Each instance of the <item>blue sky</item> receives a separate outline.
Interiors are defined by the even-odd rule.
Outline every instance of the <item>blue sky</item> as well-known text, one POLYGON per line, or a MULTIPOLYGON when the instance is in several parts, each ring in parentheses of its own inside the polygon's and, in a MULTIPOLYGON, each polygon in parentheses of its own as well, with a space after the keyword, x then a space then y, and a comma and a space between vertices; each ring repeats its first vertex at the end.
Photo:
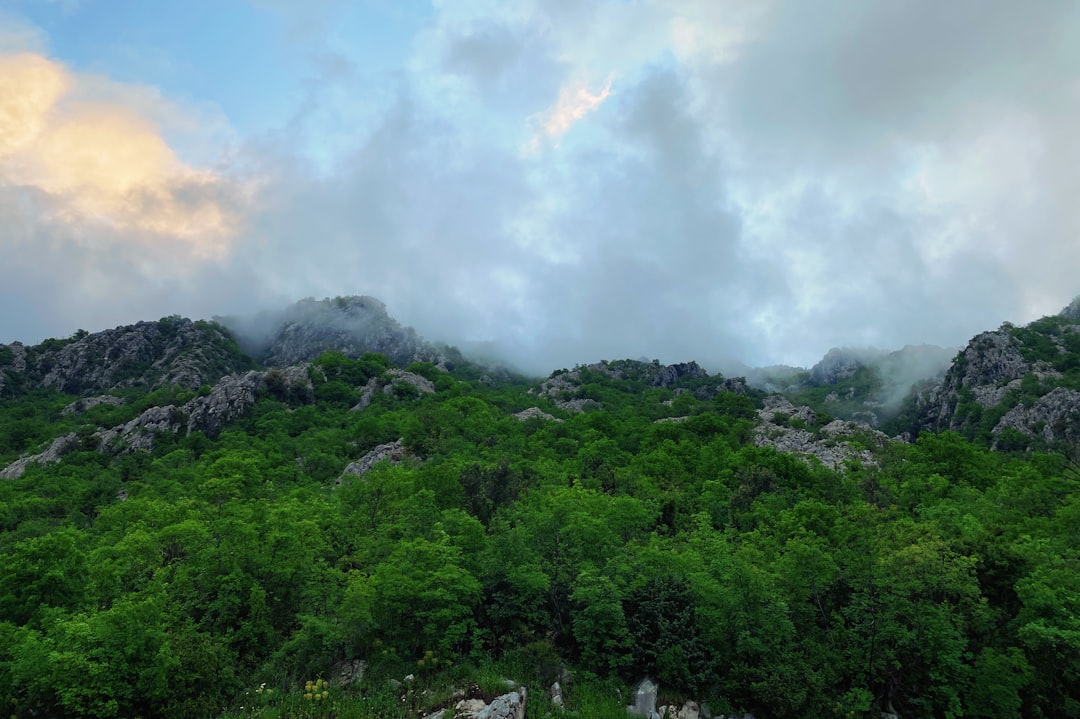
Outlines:
POLYGON ((978 331, 1056 311, 1080 291, 1080 212, 1075 208, 1080 152, 1073 128, 1080 113, 1080 9, 1065 0, 1026 5, 1003 0, 855 4, 841 0, 413 0, 192 0, 178 4, 123 0, 8 0, 0 9, 0 341, 31 341, 176 313, 194 316, 248 312, 311 296, 370 294, 382 298, 395 316, 435 340, 491 342, 533 371, 612 357, 809 364, 833 346, 960 345, 978 331))

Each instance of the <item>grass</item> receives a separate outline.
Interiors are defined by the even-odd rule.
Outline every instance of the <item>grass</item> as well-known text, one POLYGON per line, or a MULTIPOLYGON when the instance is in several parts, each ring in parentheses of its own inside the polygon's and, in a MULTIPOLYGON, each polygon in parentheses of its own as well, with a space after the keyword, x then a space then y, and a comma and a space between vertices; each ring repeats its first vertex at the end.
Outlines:
POLYGON ((233 706, 219 714, 219 719, 416 719, 444 707, 452 709, 460 698, 479 697, 488 702, 510 691, 507 678, 519 682, 527 688, 527 716, 531 719, 625 719, 629 689, 616 680, 603 680, 588 676, 574 679, 570 687, 564 687, 565 711, 552 705, 548 687, 552 683, 534 671, 530 672, 519 656, 506 660, 486 662, 479 666, 461 665, 437 672, 415 672, 412 683, 396 679, 384 672, 369 674, 360 681, 347 687, 326 685, 320 678, 285 687, 257 686, 245 692, 233 706))

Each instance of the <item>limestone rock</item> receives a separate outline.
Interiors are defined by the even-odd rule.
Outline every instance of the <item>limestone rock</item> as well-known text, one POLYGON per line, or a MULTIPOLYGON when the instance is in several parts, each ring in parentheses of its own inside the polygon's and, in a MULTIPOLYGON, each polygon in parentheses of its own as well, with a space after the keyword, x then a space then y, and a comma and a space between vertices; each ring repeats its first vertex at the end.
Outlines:
POLYGON ((633 696, 634 702, 626 708, 629 713, 636 716, 645 717, 649 719, 658 715, 656 708, 656 702, 659 686, 649 678, 647 677, 640 681, 634 690, 633 696))
POLYGON ((262 385, 262 373, 253 371, 240 375, 233 375, 222 379, 212 390, 208 396, 195 398, 185 405, 189 420, 189 432, 200 431, 210 437, 216 437, 226 425, 245 415, 255 404, 257 393, 262 385))
POLYGON ((695 362, 688 362, 669 365, 661 368, 652 382, 652 386, 668 388, 673 387, 680 378, 687 377, 698 379, 708 377, 708 372, 701 367, 695 362))
POLYGON ((870 366, 883 357, 886 352, 873 348, 833 348, 815 365, 810 369, 809 378, 810 383, 818 386, 835 384, 854 375, 862 367, 870 366))
POLYGON ((527 692, 526 687, 520 687, 515 691, 496 697, 490 704, 486 704, 480 699, 461 700, 456 706, 456 719, 525 719, 527 692))
POLYGON ((565 709, 565 702, 563 694, 563 690, 559 682, 555 681, 548 690, 552 705, 561 709, 565 709))
POLYGON ((64 407, 61 413, 65 415, 79 415, 89 410, 101 405, 119 406, 125 403, 124 398, 108 395, 101 395, 79 399, 73 402, 64 407))
POLYGON ((1080 295, 1072 300, 1072 302, 1064 308, 1059 314, 1061 316, 1071 320, 1080 321, 1080 295))
POLYGON ((515 418, 521 421, 525 421, 532 418, 537 418, 548 421, 562 422, 563 420, 541 410, 537 407, 530 407, 513 415, 515 418))
POLYGON ((435 392, 435 388, 433 382, 419 375, 399 369, 390 369, 386 373, 391 377, 394 384, 401 383, 412 386, 422 393, 427 394, 431 394, 435 392))
POLYGON ((863 446, 851 444, 854 439, 864 440, 868 439, 878 448, 890 441, 885 434, 873 429, 870 425, 852 420, 834 420, 815 432, 802 428, 790 427, 790 419, 797 419, 809 426, 815 422, 816 415, 809 407, 795 407, 785 398, 775 395, 765 398, 764 407, 757 412, 761 422, 754 430, 754 446, 770 446, 780 451, 797 455, 804 458, 815 457, 824 465, 833 469, 842 468, 849 460, 856 460, 865 465, 874 465, 872 452, 863 446))
POLYGON ((336 351, 354 359, 368 352, 382 353, 396 365, 405 365, 414 361, 428 361, 438 364, 443 360, 442 354, 433 346, 424 341, 413 329, 403 327, 389 315, 385 305, 376 298, 365 296, 352 296, 319 300, 305 299, 278 313, 269 313, 253 318, 222 318, 223 322, 244 337, 249 351, 270 366, 287 366, 313 360, 326 351, 336 351))
POLYGON ((657 713, 665 719, 701 719, 702 715, 702 710, 698 703, 688 699, 681 707, 677 705, 663 706, 658 709, 657 713))
POLYGON ((145 385, 155 388, 172 385, 193 389, 216 381, 222 376, 248 363, 224 328, 213 323, 197 322, 174 316, 154 322, 143 322, 82 336, 59 347, 44 343, 34 348, 34 365, 26 370, 36 375, 36 385, 75 394, 132 386, 145 385))
POLYGON ((1077 412, 1080 407, 1080 391, 1057 387, 1028 406, 1020 404, 1009 410, 998 422, 991 432, 996 436, 1009 427, 1029 436, 1038 436, 1049 442, 1057 440, 1068 440, 1075 441, 1080 439, 1080 417, 1077 412))
POLYGON ((43 465, 58 462, 62 457, 78 448, 80 444, 78 437, 75 433, 70 433, 56 439, 41 453, 21 458, 17 460, 0 471, 0 479, 16 479, 21 477, 30 464, 36 464, 43 465))
POLYGON ((367 662, 359 659, 352 660, 342 660, 336 663, 331 669, 330 685, 334 686, 347 686, 361 681, 365 674, 367 669, 367 662))
POLYGON ((407 453, 402 438, 392 442, 378 445, 358 460, 348 465, 343 471, 342 479, 346 475, 361 477, 370 471, 378 462, 388 461, 392 464, 398 464, 406 457, 407 453))
POLYGON ((367 408, 373 400, 379 385, 377 378, 371 377, 361 391, 361 395, 358 403, 351 408, 350 411, 361 411, 367 408))

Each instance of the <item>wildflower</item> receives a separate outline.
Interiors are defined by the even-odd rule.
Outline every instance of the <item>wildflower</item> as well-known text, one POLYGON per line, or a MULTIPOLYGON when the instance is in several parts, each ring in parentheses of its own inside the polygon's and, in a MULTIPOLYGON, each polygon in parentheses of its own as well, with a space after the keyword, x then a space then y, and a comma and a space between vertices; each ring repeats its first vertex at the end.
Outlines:
POLYGON ((313 695, 309 692, 304 694, 305 701, 306 700, 311 701, 313 697, 313 695))
POLYGON ((321 695, 323 699, 326 699, 327 698, 329 694, 328 691, 324 690, 321 695))

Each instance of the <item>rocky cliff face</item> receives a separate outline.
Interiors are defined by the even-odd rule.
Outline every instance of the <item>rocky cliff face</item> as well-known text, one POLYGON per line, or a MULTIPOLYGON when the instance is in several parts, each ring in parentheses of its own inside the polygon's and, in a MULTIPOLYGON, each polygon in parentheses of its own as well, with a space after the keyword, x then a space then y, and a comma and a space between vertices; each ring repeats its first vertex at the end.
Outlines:
POLYGON ((154 322, 143 322, 91 334, 80 333, 68 340, 48 340, 30 348, 17 343, 8 346, 0 345, 0 393, 9 395, 37 387, 55 389, 69 394, 82 395, 133 386, 156 388, 171 385, 192 389, 214 383, 224 375, 251 367, 251 360, 243 354, 227 330, 216 323, 196 321, 173 316, 154 322))
POLYGON ((1079 298, 1057 315, 1038 320, 1024 327, 1016 327, 1008 323, 996 330, 979 334, 959 353, 939 384, 916 400, 918 429, 936 431, 949 430, 980 437, 996 446, 1006 437, 1009 445, 1017 445, 1017 435, 1048 442, 1080 440, 1080 302, 1079 298))
POLYGON ((325 351, 337 351, 354 358, 368 352, 382 353, 395 364, 402 366, 414 361, 440 362, 442 356, 438 349, 424 340, 411 328, 403 327, 389 315, 384 304, 374 297, 353 296, 321 300, 305 299, 278 313, 267 313, 254 318, 220 318, 223 322, 240 336, 245 346, 255 357, 268 366, 283 367, 313 360, 325 351))

